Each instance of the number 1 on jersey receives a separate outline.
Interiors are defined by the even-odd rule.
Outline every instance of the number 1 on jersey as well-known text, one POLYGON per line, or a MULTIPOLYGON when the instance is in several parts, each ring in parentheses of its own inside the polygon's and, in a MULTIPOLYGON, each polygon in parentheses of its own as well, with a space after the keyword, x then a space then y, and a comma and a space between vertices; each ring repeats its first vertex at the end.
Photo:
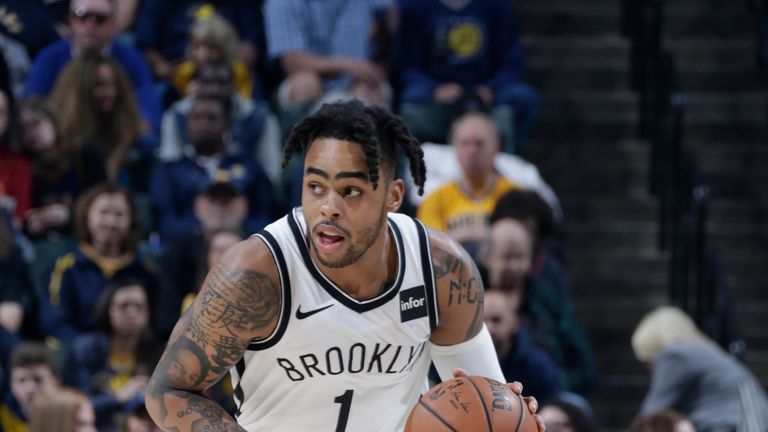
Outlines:
POLYGON ((341 404, 339 416, 336 428, 336 432, 345 432, 350 411, 353 394, 353 390, 350 389, 345 391, 342 395, 335 397, 334 402, 341 404))

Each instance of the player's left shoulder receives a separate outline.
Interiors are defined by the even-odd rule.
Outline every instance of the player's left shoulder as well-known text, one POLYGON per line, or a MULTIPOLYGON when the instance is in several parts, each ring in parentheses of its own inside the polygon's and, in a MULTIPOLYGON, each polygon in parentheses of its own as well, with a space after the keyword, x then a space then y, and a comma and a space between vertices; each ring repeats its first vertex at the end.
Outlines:
POLYGON ((471 269, 474 264, 473 260, 462 246, 448 235, 448 234, 426 227, 433 267, 435 272, 436 282, 443 278, 449 274, 454 274, 458 276, 461 272, 471 269))

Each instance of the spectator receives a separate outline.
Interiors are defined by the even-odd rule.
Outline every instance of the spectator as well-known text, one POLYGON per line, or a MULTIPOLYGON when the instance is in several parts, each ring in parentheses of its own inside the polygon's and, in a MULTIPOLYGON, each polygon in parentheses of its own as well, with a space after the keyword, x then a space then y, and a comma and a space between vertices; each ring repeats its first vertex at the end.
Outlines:
POLYGON ((43 48, 59 40, 64 26, 63 22, 66 16, 66 2, 62 0, 0 0, 0 5, 4 10, 4 19, 0 21, 0 32, 19 42, 25 47, 26 55, 33 57, 43 48), (59 13, 62 5, 65 14, 59 13))
POLYGON ((151 198, 157 215, 159 232, 165 240, 179 238, 195 230, 200 225, 194 214, 194 199, 212 182, 229 182, 241 193, 245 196, 248 202, 248 215, 244 222, 244 231, 254 234, 272 220, 273 212, 278 209, 272 185, 260 166, 251 158, 226 151, 226 144, 224 138, 227 126, 225 105, 219 98, 201 95, 194 99, 187 118, 186 131, 190 144, 187 155, 176 161, 162 163, 157 166, 152 177, 151 198))
POLYGON ((675 411, 671 410, 665 410, 652 414, 650 414, 638 420, 631 425, 630 432, 695 432, 696 430, 691 422, 682 415, 675 411))
POLYGON ((79 242, 73 249, 56 260, 48 280, 47 295, 42 298, 41 328, 50 335, 67 343, 80 334, 94 330, 93 309, 99 296, 109 281, 124 277, 134 277, 143 283, 153 297, 158 289, 154 266, 145 261, 142 254, 136 248, 140 235, 140 225, 131 196, 124 188, 111 184, 101 184, 85 192, 76 203, 74 220, 76 236, 79 242))
MULTIPOLYGON (((233 72, 231 66, 223 62, 209 62, 201 65, 195 69, 196 94, 223 99, 227 109, 228 127, 227 134, 228 138, 227 151, 255 158, 274 184, 279 185, 281 153, 280 135, 278 122, 265 104, 238 94, 233 90, 233 72)), ((163 116, 163 127, 159 157, 165 161, 177 160, 187 153, 184 148, 190 145, 186 132, 187 116, 195 97, 191 95, 172 105, 163 116)))
POLYGON ((73 389, 64 388, 57 391, 48 398, 34 405, 31 410, 29 432, 96 432, 94 408, 88 398, 73 389))
POLYGON ((105 162, 108 181, 119 183, 133 191, 147 191, 146 172, 150 171, 151 154, 156 142, 145 135, 147 127, 142 120, 129 81, 119 64, 110 58, 86 55, 78 57, 67 65, 57 79, 51 98, 52 103, 59 113, 65 139, 76 147, 88 144, 97 150, 105 162))
POLYGON ((10 378, 10 389, 4 389, 3 401, 0 407, 0 430, 11 432, 21 430, 26 430, 27 422, 33 419, 33 407, 42 400, 47 398, 57 391, 59 384, 54 356, 52 352, 43 344, 36 342, 25 342, 16 346, 11 353, 8 368, 8 374, 10 378))
POLYGON ((196 281, 191 286, 194 290, 186 294, 182 301, 181 312, 183 313, 193 302, 204 280, 204 277, 217 261, 226 249, 243 239, 242 235, 238 232, 230 230, 220 230, 212 235, 200 251, 198 261, 198 265, 195 266, 196 281))
POLYGON ((556 399, 543 404, 539 412, 547 431, 552 432, 596 432, 597 428, 594 424, 589 406, 582 407, 576 404, 567 401, 563 399, 556 399))
POLYGON ((632 347, 638 360, 652 368, 651 383, 640 410, 641 416, 667 409, 673 409, 688 417, 697 430, 768 430, 768 399, 761 385, 746 367, 702 333, 688 315, 678 308, 671 306, 661 306, 648 313, 639 323, 632 337, 632 347))
POLYGON ((0 90, 0 212, 6 212, 12 216, 11 220, 14 230, 20 230, 24 216, 31 206, 31 196, 32 174, 30 166, 24 157, 17 152, 17 144, 13 138, 13 125, 15 121, 15 116, 7 94, 0 90))
POLYGON ((53 88, 59 74, 74 58, 83 55, 106 55, 112 58, 123 67, 132 83, 141 114, 154 130, 159 130, 161 111, 161 106, 155 91, 151 74, 141 54, 133 48, 114 39, 116 29, 114 16, 116 0, 72 0, 70 4, 70 13, 71 37, 54 43, 43 49, 34 60, 27 85, 27 95, 48 95, 53 88))
POLYGON ((188 87, 196 85, 192 79, 197 68, 204 63, 215 63, 219 62, 229 65, 234 76, 234 90, 240 95, 246 98, 251 98, 253 94, 253 80, 247 65, 236 58, 239 43, 236 32, 226 19, 214 14, 207 18, 196 20, 190 30, 191 39, 187 48, 186 59, 173 69, 171 81, 178 95, 186 96, 196 92, 188 87))
POLYGON ((261 18, 258 6, 249 0, 210 0, 203 2, 196 0, 178 0, 174 1, 158 0, 143 0, 136 26, 136 44, 145 54, 157 79, 169 79, 174 66, 183 61, 188 47, 189 29, 198 20, 207 19, 216 14, 225 18, 234 26, 240 39, 240 44, 237 48, 237 59, 245 64, 252 71, 257 64, 261 44, 261 18))
MULTIPOLYGON (((402 83, 401 102, 420 104, 456 104, 469 99, 479 99, 484 106, 511 106, 514 111, 514 146, 519 147, 528 135, 538 108, 538 98, 534 90, 524 82, 524 68, 515 17, 507 0, 470 0, 459 2, 444 0, 399 0, 400 11, 398 52, 401 60, 400 75, 402 83)), ((510 151, 512 146, 505 146, 505 150, 510 151)))
POLYGON ((168 313, 178 314, 179 308, 183 311, 194 298, 203 281, 208 269, 209 256, 208 250, 217 251, 231 242, 233 237, 241 238, 243 223, 247 215, 248 207, 247 199, 231 183, 217 182, 209 185, 195 198, 194 213, 200 224, 198 228, 176 240, 171 241, 163 257, 163 268, 175 287, 173 297, 166 300, 168 304, 168 313), (214 237, 221 237, 217 241, 214 237))
MULTIPOLYGON (((20 248, 16 245, 11 232, 4 218, 0 215, 0 326, 12 335, 19 332, 25 315, 25 300, 29 300, 28 289, 26 281, 26 275, 24 271, 25 265, 23 261, 20 248)), ((5 353, 10 351, 7 342, 0 341, 0 347, 6 348, 5 353)))
POLYGON ((25 214, 25 232, 32 239, 44 238, 49 236, 67 235, 71 234, 71 209, 76 199, 84 190, 106 179, 101 156, 89 145, 73 147, 66 140, 62 134, 57 115, 47 102, 39 98, 31 98, 20 103, 18 116, 19 136, 23 152, 31 163, 33 178, 32 208, 25 214))
POLYGON ((121 432, 162 432, 162 430, 156 425, 149 415, 144 404, 142 403, 137 405, 130 411, 126 414, 121 432))
POLYGON ((519 221, 525 225, 530 235, 534 240, 534 253, 530 275, 531 284, 545 286, 556 291, 559 296, 570 296, 570 282, 554 238, 556 230, 556 224, 551 208, 536 192, 528 190, 511 190, 500 197, 489 219, 490 224, 504 218, 511 218, 519 221))
POLYGON ((79 336, 74 342, 69 373, 75 387, 90 398, 95 410, 99 428, 117 427, 119 415, 128 407, 143 403, 144 393, 149 376, 159 358, 161 346, 151 331, 149 295, 139 280, 123 279, 111 282, 100 295, 94 310, 95 327, 97 331, 79 336))
POLYGON ((486 239, 488 232, 488 217, 495 205, 498 198, 504 193, 517 187, 497 172, 494 167, 494 161, 499 149, 498 136, 493 122, 487 115, 480 113, 469 113, 455 120, 450 135, 450 142, 455 150, 462 173, 461 179, 450 181, 430 194, 422 201, 417 210, 417 217, 425 224, 434 229, 448 233, 452 238, 460 243, 472 254, 476 253, 478 245, 486 239))
POLYGON ((301 110, 318 102, 354 96, 366 102, 389 104, 391 91, 384 71, 370 60, 370 34, 374 12, 390 6, 390 0, 354 1, 267 0, 264 5, 265 29, 269 61, 276 61, 287 76, 278 88, 276 97, 279 107, 284 110, 301 110))
POLYGON ((23 96, 28 74, 31 67, 31 60, 24 46, 15 40, 1 33, 0 34, 0 88, 8 94, 13 95, 13 99, 17 100, 23 96))
POLYGON ((495 221, 491 227, 487 250, 481 254, 481 260, 487 270, 490 286, 505 292, 512 292, 521 294, 520 312, 523 327, 529 331, 534 342, 549 354, 561 371, 560 383, 563 390, 584 394, 591 389, 596 379, 597 372, 594 358, 573 310, 570 297, 564 296, 549 287, 532 285, 529 279, 533 249, 533 240, 525 226, 518 221, 510 218, 495 221))
POLYGON ((525 383, 526 393, 535 397, 539 403, 544 403, 559 392, 559 369, 548 356, 532 343, 526 331, 519 327, 517 312, 520 300, 520 292, 503 292, 496 290, 491 285, 490 290, 486 291, 484 299, 484 320, 495 346, 504 375, 508 382, 519 381, 525 383))

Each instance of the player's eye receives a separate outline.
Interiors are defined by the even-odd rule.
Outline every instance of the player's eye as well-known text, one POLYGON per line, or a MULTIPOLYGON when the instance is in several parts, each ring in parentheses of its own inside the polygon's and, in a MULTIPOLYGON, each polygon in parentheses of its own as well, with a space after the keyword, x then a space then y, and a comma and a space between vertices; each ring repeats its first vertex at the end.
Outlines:
POLYGON ((362 191, 358 188, 354 187, 349 187, 345 189, 345 195, 348 197, 356 197, 360 195, 361 195, 362 191))
POLYGON ((312 193, 321 193, 323 189, 319 184, 315 183, 309 183, 308 186, 307 186, 312 193))

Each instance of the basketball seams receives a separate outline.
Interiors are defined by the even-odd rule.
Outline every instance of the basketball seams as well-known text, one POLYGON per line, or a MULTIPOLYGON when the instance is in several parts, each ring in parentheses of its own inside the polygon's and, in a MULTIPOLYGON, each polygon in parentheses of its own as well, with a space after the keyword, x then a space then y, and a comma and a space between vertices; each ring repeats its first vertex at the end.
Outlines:
POLYGON ((527 407, 525 407, 523 402, 523 398, 518 395, 517 400, 518 398, 519 406, 519 415, 520 413, 518 420, 517 425, 514 430, 516 431, 514 432, 519 432, 521 426, 525 415, 525 411, 527 410, 527 407))
MULTIPOLYGON (((469 378, 465 378, 472 386, 475 390, 481 402, 481 405, 483 409, 488 427, 489 432, 493 432, 493 425, 491 419, 490 414, 488 410, 486 401, 484 396, 473 379, 469 378)), ((486 378, 481 378, 484 379, 488 381, 486 378)))
POLYGON ((436 418, 453 432, 460 432, 457 430, 453 427, 435 411, 428 405, 421 400, 419 400, 418 404, 423 407, 436 418))

